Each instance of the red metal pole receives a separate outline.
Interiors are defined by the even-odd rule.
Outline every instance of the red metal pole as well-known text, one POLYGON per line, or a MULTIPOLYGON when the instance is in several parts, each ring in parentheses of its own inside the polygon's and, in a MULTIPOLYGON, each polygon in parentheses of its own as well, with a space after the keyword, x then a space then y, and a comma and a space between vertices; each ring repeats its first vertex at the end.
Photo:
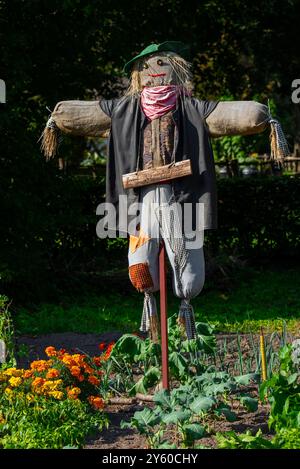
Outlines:
POLYGON ((166 264, 165 245, 163 241, 159 253, 159 269, 160 291, 160 310, 161 332, 161 338, 162 360, 162 380, 163 388, 167 390, 169 389, 169 379, 168 356, 168 343, 167 304, 166 274, 166 264))

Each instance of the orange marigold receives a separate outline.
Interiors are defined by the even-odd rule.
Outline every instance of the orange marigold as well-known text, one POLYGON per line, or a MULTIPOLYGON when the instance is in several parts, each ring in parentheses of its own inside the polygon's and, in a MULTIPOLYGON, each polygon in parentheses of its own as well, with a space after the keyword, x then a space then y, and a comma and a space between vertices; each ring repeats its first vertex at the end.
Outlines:
POLYGON ((105 342, 101 342, 103 343, 100 343, 98 347, 99 347, 100 351, 103 351, 104 350, 106 346, 105 342))
POLYGON ((76 376, 77 377, 81 374, 81 370, 79 366, 72 366, 70 369, 70 371, 72 375, 72 376, 76 376))
POLYGON ((100 384, 100 380, 96 377, 94 375, 90 375, 92 376, 89 376, 88 380, 91 384, 96 386, 100 384))
POLYGON ((70 367, 75 366, 77 366, 77 364, 75 360, 74 360, 70 354, 65 354, 62 358, 62 362, 66 365, 70 367))
POLYGON ((57 355, 57 351, 56 351, 55 347, 51 346, 48 346, 45 350, 46 355, 50 357, 55 356, 57 355))
POLYGON ((36 360, 38 361, 33 361, 30 366, 32 370, 39 371, 37 372, 42 372, 46 370, 51 366, 51 362, 50 361, 42 360, 36 360))
POLYGON ((85 363, 83 363, 83 367, 85 372, 89 374, 92 374, 94 371, 94 369, 89 365, 85 363))
POLYGON ((107 360, 110 356, 113 348, 115 344, 115 342, 111 342, 107 348, 104 354, 104 359, 107 360))
POLYGON ((96 366, 101 366, 101 364, 102 358, 100 357, 93 357, 93 362, 94 362, 96 366))
POLYGON ((79 394, 81 393, 81 392, 80 388, 76 387, 72 387, 74 388, 68 389, 68 397, 72 399, 77 399, 79 394))
POLYGON ((104 402, 102 398, 95 396, 89 396, 88 399, 89 403, 96 409, 103 409, 104 407, 104 402))
POLYGON ((31 378, 33 375, 33 370, 25 370, 23 376, 25 379, 31 378))
POLYGON ((56 368, 52 368, 50 369, 49 369, 46 375, 46 377, 47 379, 56 378, 58 377, 60 373, 59 370, 55 369, 56 368))
POLYGON ((32 386, 35 387, 41 387, 44 383, 45 381, 46 380, 40 377, 38 377, 34 379, 32 383, 32 386))

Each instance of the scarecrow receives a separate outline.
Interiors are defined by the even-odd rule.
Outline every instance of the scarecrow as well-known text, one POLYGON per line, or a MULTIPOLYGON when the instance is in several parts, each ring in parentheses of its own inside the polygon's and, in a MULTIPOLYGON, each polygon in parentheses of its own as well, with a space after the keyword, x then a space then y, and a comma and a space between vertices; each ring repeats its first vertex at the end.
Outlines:
POLYGON ((228 135, 246 135, 263 131, 267 126, 271 125, 271 155, 279 164, 289 151, 279 123, 271 117, 267 106, 251 101, 216 102, 196 99, 192 95, 192 79, 188 47, 179 41, 170 41, 159 44, 151 44, 130 60, 124 67, 125 72, 130 75, 130 83, 125 95, 117 99, 94 101, 63 101, 57 104, 43 132, 42 147, 47 157, 55 156, 61 132, 80 136, 98 136, 109 129, 109 146, 106 179, 106 201, 113 204, 118 213, 127 211, 128 218, 126 227, 117 224, 114 228, 108 228, 110 235, 129 234, 129 277, 134 287, 144 294, 144 304, 140 331, 148 332, 153 340, 157 341, 158 319, 154 293, 159 289, 158 253, 163 240, 171 267, 174 293, 180 299, 179 321, 184 324, 187 338, 192 339, 196 336, 194 312, 190 301, 202 291, 205 277, 205 263, 203 249, 204 231, 217 228, 217 203, 215 170, 210 138, 228 135), (136 218, 131 209, 137 203, 141 204, 139 223, 135 222, 136 218), (126 207, 120 205, 121 195, 126 195, 126 207))

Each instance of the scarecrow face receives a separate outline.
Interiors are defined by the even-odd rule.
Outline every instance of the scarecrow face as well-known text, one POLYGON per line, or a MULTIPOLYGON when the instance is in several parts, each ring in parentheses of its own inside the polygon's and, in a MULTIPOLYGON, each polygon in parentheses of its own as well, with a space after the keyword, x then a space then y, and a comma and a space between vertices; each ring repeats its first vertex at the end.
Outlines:
POLYGON ((176 57, 176 54, 169 52, 165 53, 161 52, 158 54, 153 54, 145 57, 145 59, 139 63, 138 67, 140 78, 140 82, 142 87, 148 86, 152 87, 154 86, 158 86, 174 84, 178 84, 178 76, 175 71, 174 67, 170 61, 170 57, 176 57))

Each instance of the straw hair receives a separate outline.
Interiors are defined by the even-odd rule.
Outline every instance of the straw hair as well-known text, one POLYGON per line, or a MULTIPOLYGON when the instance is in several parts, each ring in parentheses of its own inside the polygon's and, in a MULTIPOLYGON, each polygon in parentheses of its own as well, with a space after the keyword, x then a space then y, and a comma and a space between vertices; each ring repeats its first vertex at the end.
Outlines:
POLYGON ((61 137, 59 129, 55 123, 54 118, 50 117, 40 137, 39 142, 41 139, 41 150, 44 154, 47 161, 56 156, 61 139, 61 137))

